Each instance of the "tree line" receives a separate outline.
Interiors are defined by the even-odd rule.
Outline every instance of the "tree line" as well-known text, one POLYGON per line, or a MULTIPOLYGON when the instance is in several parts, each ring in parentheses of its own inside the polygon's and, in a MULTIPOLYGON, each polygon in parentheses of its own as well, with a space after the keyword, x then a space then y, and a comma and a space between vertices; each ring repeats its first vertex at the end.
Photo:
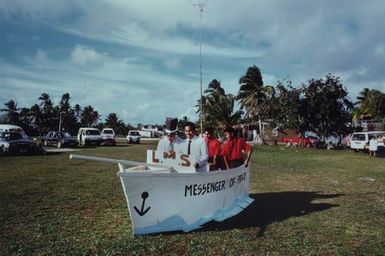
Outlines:
MULTIPOLYGON (((231 126, 239 124, 255 124, 259 121, 269 121, 273 127, 278 127, 282 129, 291 129, 299 132, 312 131, 322 136, 343 135, 361 128, 353 125, 355 121, 368 119, 375 120, 385 120, 385 94, 379 91, 365 88, 360 93, 355 103, 348 96, 348 92, 339 77, 328 74, 323 78, 310 80, 297 86, 293 85, 291 81, 286 79, 279 81, 274 85, 264 85, 262 75, 259 68, 254 65, 248 68, 245 74, 239 80, 239 89, 236 95, 226 93, 221 84, 217 79, 212 80, 197 103, 196 108, 199 115, 198 123, 202 121, 204 125, 214 127, 220 132, 224 130, 226 126, 231 126)), ((135 128, 130 124, 125 124, 116 113, 109 113, 103 123, 98 112, 90 105, 83 108, 78 104, 71 106, 69 93, 63 94, 58 104, 54 104, 48 93, 43 93, 38 98, 39 102, 30 107, 19 108, 14 100, 10 100, 4 104, 6 108, 1 109, 0 123, 7 123, 19 125, 30 135, 42 135, 52 130, 58 130, 60 125, 62 130, 75 135, 80 127, 111 127, 119 134, 127 134, 128 130, 135 128)), ((184 117, 179 122, 180 129, 189 117, 184 117)), ((164 125, 157 125, 161 130, 164 125)), ((142 125, 138 124, 138 128, 142 125)))
POLYGON ((71 105, 70 102, 71 97, 69 93, 63 94, 59 103, 55 106, 48 93, 42 93, 38 99, 39 102, 30 107, 25 107, 19 108, 17 104, 14 100, 10 100, 4 104, 7 107, 0 110, 3 113, 0 117, 0 123, 5 123, 19 125, 31 136, 40 136, 45 134, 50 131, 58 131, 60 125, 60 129, 75 135, 80 127, 96 127, 100 129, 104 127, 110 127, 114 129, 117 134, 127 134, 128 130, 135 128, 129 124, 125 124, 122 120, 119 119, 117 113, 112 113, 108 114, 104 122, 100 122, 100 114, 93 107, 89 105, 82 108, 79 104, 71 105))
POLYGON ((328 73, 324 78, 307 80, 307 82, 294 87, 290 80, 282 80, 273 85, 264 85, 260 69, 254 65, 248 68, 247 72, 239 80, 239 89, 237 95, 227 94, 219 81, 215 79, 210 82, 202 97, 196 106, 204 124, 216 127, 221 130, 228 125, 245 124, 255 124, 260 120, 270 122, 272 126, 284 129, 291 129, 303 134, 307 131, 315 132, 323 137, 344 135, 363 128, 354 124, 361 120, 385 121, 385 94, 377 90, 364 89, 353 103, 348 96, 348 92, 342 83, 341 79, 328 73), (236 102, 240 104, 236 109, 236 102))

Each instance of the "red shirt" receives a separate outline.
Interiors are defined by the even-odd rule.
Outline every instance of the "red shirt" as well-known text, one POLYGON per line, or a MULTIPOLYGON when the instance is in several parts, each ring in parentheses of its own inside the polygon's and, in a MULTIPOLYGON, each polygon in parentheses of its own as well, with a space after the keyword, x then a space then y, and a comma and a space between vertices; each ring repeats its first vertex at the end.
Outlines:
POLYGON ((237 160, 244 159, 243 156, 243 152, 248 152, 251 150, 251 146, 244 141, 243 139, 239 138, 236 139, 228 140, 224 143, 223 154, 227 159, 228 160, 237 160))
POLYGON ((215 138, 212 138, 208 139, 207 143, 208 157, 212 157, 220 155, 221 151, 220 153, 220 142, 215 138))

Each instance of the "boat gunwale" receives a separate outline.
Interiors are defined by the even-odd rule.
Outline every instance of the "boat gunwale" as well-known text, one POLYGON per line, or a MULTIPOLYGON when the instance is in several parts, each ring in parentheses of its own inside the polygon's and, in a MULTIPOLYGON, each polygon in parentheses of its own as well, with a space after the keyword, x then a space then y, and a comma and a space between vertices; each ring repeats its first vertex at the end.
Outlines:
POLYGON ((225 170, 221 170, 206 172, 173 172, 165 170, 157 171, 146 170, 138 171, 124 171, 126 172, 119 171, 118 170, 117 175, 121 177, 128 176, 153 176, 158 177, 156 176, 175 177, 191 177, 212 176, 220 176, 227 175, 227 174, 231 175, 232 172, 245 171, 249 171, 249 167, 241 166, 236 168, 225 170))

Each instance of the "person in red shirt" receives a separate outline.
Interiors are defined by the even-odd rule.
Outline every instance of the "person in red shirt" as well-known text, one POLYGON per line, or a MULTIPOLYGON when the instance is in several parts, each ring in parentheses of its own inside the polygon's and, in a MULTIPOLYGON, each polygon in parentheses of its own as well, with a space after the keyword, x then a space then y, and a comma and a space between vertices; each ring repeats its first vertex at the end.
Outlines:
POLYGON ((219 169, 217 168, 220 167, 221 148, 221 144, 219 140, 214 136, 214 132, 213 128, 209 127, 206 127, 203 134, 203 139, 204 139, 207 145, 208 157, 208 163, 210 163, 210 171, 214 171, 219 169))
POLYGON ((226 169, 230 169, 235 168, 244 165, 247 167, 250 160, 252 149, 250 145, 246 143, 243 139, 236 136, 236 132, 234 128, 228 126, 224 132, 226 139, 222 153, 226 169), (248 154, 247 155, 246 159, 244 159, 244 153, 248 154))

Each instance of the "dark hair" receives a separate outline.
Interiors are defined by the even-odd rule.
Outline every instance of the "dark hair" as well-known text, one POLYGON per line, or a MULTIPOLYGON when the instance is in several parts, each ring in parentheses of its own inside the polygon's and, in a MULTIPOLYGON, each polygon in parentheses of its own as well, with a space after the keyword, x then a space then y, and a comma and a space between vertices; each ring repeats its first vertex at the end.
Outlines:
POLYGON ((196 128, 195 124, 192 122, 186 122, 184 127, 188 126, 191 127, 192 130, 195 130, 196 128))
POLYGON ((225 132, 229 133, 233 135, 236 135, 236 130, 232 127, 226 127, 224 131, 225 132))
POLYGON ((206 132, 211 135, 215 134, 214 133, 214 129, 211 127, 206 127, 204 130, 204 132, 206 132))

